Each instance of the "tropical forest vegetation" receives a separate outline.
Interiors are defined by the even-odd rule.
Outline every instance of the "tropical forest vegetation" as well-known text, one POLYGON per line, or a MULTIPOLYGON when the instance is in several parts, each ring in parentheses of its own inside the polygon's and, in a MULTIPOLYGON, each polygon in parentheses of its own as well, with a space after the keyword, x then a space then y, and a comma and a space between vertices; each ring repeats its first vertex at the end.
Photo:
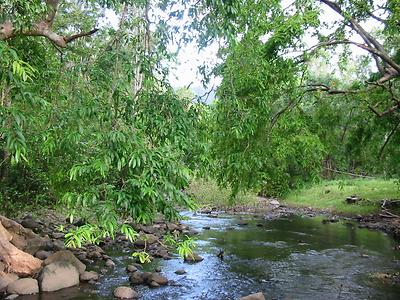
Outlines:
MULTIPOLYGON (((396 212, 386 210, 385 204, 400 199, 400 0, 394 0, 131 0, 2 0, 0 6, 0 214, 12 217, 46 209, 63 211, 71 223, 81 220, 67 232, 62 224, 59 231, 65 233, 65 246, 74 248, 122 235, 133 242, 140 231, 131 224, 151 224, 162 216, 167 221, 180 221, 182 212, 203 208, 227 207, 233 205, 252 206, 264 199, 277 199, 288 205, 351 214, 379 213, 384 208, 384 217, 391 220, 400 218, 396 212), (171 76, 184 79, 188 74, 176 74, 175 67, 180 64, 179 55, 190 44, 200 52, 217 48, 215 57, 199 56, 203 61, 197 71, 198 80, 203 83, 204 94, 195 93, 191 86, 171 84, 171 76)), ((194 240, 167 236, 163 241, 175 246, 181 256, 193 255, 194 240)), ((146 251, 150 241, 145 238, 143 251, 132 254, 143 263, 151 260, 146 251)))

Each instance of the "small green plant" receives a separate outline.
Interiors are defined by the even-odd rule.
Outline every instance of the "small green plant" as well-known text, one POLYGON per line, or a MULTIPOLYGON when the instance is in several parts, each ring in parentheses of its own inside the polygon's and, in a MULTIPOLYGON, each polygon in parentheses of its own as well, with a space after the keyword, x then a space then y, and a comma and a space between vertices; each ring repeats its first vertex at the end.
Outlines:
POLYGON ((189 256, 193 257, 193 249, 194 249, 196 245, 194 239, 189 237, 186 235, 184 240, 180 241, 176 243, 177 247, 178 254, 183 258, 189 257, 189 256))
POLYGON ((57 227, 57 231, 61 232, 65 232, 65 226, 62 224, 61 224, 57 227))
POLYGON ((70 229, 68 233, 65 234, 65 243, 66 247, 77 248, 81 248, 84 243, 97 244, 100 242, 100 237, 102 236, 102 232, 99 227, 95 225, 85 224, 85 225, 78 227, 75 229, 70 229))
POLYGON ((124 222, 121 226, 120 230, 122 234, 124 234, 126 237, 130 242, 134 242, 138 236, 138 233, 129 225, 125 223, 124 222))
POLYGON ((166 234, 164 237, 164 242, 169 245, 172 246, 176 246, 176 242, 177 243, 172 234, 166 234))
POLYGON ((151 258, 149 254, 148 253, 144 251, 139 251, 141 252, 136 252, 132 253, 132 257, 138 259, 141 264, 148 263, 152 262, 151 261, 151 258))

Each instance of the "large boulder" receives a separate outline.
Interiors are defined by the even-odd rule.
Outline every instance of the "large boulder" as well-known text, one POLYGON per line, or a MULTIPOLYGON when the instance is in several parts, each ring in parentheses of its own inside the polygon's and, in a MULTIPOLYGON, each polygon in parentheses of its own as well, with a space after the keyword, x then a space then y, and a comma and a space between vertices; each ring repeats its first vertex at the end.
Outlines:
POLYGON ((242 297, 238 300, 265 300, 265 298, 263 294, 264 293, 259 292, 257 293, 251 294, 247 296, 242 297))
POLYGON ((10 283, 7 287, 7 293, 12 294, 26 295, 35 294, 39 293, 39 288, 37 280, 32 278, 22 278, 10 283))
POLYGON ((0 292, 2 292, 6 290, 7 286, 11 283, 15 281, 19 278, 16 274, 10 273, 6 273, 1 271, 0 274, 0 292))
POLYGON ((69 262, 63 261, 58 261, 47 265, 44 267, 39 277, 39 282, 41 290, 47 292, 56 291, 65 288, 71 287, 79 284, 79 273, 75 265, 69 262))
POLYGON ((67 250, 62 250, 64 251, 59 251, 49 256, 44 262, 45 265, 48 265, 57 262, 69 263, 76 267, 77 271, 78 270, 79 274, 82 274, 86 269, 86 265, 82 263, 79 259, 77 259, 71 251, 67 250))
POLYGON ((129 287, 123 286, 116 288, 113 293, 116 298, 123 299, 135 299, 139 297, 138 293, 136 291, 129 287))

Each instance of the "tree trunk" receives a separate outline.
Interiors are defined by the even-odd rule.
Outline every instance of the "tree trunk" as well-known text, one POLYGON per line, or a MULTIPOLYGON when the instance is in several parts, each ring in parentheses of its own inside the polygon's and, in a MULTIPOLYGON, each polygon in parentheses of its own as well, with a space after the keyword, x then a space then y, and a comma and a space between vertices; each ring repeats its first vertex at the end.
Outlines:
POLYGON ((12 234, 8 232, 0 221, 0 261, 4 263, 6 267, 7 272, 14 273, 20 276, 30 276, 38 272, 41 268, 42 262, 40 259, 36 258, 29 254, 20 250, 11 243, 12 238, 12 234))

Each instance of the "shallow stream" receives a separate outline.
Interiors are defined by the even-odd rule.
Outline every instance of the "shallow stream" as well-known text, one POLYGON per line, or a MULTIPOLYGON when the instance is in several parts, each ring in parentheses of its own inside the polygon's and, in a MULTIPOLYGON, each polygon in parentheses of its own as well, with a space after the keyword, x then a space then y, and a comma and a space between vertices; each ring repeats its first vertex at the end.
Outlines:
MULTIPOLYGON (((398 244, 387 235, 381 232, 358 228, 356 224, 344 221, 337 223, 322 224, 322 218, 293 216, 274 220, 265 220, 248 216, 238 216, 222 215, 217 218, 211 218, 205 215, 190 215, 186 224, 198 231, 196 252, 204 257, 204 261, 194 264, 183 263, 179 256, 167 261, 159 259, 146 266, 145 270, 153 271, 157 267, 161 267, 163 274, 172 282, 168 286, 151 289, 142 285, 135 288, 141 295, 141 299, 172 299, 237 299, 242 296, 262 291, 267 299, 400 299, 400 287, 382 284, 367 275, 374 272, 400 271, 400 252, 393 249, 398 244), (224 260, 218 259, 217 254, 221 248, 225 254, 224 260), (179 269, 184 269, 188 272, 182 276, 173 273, 179 269)), ((132 262, 129 253, 123 253, 115 249, 110 255, 116 264, 116 268, 105 275, 93 286, 87 285, 33 297, 25 297, 17 299, 113 299, 112 292, 115 287, 130 284, 125 267, 132 262)))

